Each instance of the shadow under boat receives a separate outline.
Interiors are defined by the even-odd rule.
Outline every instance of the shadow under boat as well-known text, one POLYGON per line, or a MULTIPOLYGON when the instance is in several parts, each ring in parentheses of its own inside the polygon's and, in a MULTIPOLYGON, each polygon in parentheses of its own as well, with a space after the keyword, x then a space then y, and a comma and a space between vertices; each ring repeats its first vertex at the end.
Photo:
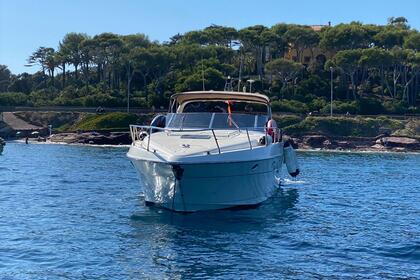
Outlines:
MULTIPOLYGON (((132 226, 141 228, 145 225, 167 225, 179 228, 185 229, 218 230, 226 232, 238 232, 256 230, 271 226, 273 221, 282 222, 292 221, 296 216, 295 206, 298 202, 299 196, 298 190, 294 188, 285 188, 280 187, 272 197, 260 204, 248 206, 228 208, 227 209, 192 212, 188 213, 182 212, 175 212, 154 206, 148 207, 143 207, 141 212, 133 214, 130 218, 132 226)), ((140 203, 145 203, 141 200, 140 203)))

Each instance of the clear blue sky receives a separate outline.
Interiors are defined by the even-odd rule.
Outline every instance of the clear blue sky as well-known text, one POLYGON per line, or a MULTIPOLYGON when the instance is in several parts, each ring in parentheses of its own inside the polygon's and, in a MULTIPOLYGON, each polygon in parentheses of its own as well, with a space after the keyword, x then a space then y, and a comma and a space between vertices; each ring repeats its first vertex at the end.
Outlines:
POLYGON ((334 24, 356 20, 364 23, 385 24, 388 17, 393 16, 405 16, 413 28, 420 29, 420 0, 352 0, 348 1, 338 0, 305 0, 295 1, 273 0, 195 0, 118 0, 0 0, 0 63, 8 66, 13 73, 28 72, 34 72, 35 69, 24 67, 27 58, 38 46, 55 47, 67 32, 81 32, 93 35, 103 32, 113 32, 119 34, 144 33, 154 40, 164 41, 169 39, 172 35, 196 29, 200 29, 212 24, 231 26, 238 28, 259 24, 270 26, 279 22, 306 24, 326 24, 330 21, 334 24))

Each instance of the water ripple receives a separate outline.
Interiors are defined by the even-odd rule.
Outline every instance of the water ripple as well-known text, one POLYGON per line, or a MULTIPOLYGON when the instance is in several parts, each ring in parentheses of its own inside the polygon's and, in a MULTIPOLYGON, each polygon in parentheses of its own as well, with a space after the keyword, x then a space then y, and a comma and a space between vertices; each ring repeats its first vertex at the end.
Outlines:
POLYGON ((420 260, 420 156, 412 154, 336 153, 309 152, 300 154, 302 173, 298 179, 285 178, 281 188, 273 197, 256 209, 241 211, 213 211, 189 214, 180 214, 144 206, 144 199, 135 172, 125 157, 126 148, 81 147, 60 145, 29 145, 9 143, 0 159, 0 279, 273 279, 418 279, 420 260))

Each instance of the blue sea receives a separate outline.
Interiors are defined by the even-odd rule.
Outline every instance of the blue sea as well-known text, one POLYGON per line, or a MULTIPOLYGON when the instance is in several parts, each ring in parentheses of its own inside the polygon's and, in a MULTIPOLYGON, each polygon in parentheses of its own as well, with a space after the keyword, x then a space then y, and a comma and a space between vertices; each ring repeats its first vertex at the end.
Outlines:
POLYGON ((276 195, 258 208, 250 210, 229 210, 187 214, 179 214, 145 206, 141 186, 134 170, 125 156, 127 148, 34 144, 24 144, 9 142, 0 158, 0 279, 397 279, 420 279, 420 154, 299 152, 302 175, 297 179, 286 178, 276 195))

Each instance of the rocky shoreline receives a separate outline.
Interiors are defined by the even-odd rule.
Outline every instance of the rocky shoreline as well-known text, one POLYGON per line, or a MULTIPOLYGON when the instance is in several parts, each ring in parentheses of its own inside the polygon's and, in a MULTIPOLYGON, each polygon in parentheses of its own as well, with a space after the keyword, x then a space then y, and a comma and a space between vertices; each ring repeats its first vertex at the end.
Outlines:
POLYGON ((419 139, 408 137, 381 135, 374 137, 334 137, 322 135, 306 135, 299 138, 289 138, 292 142, 294 147, 298 149, 305 150, 320 149, 318 150, 353 151, 373 151, 412 152, 420 152, 420 143, 419 139))
MULTIPOLYGON (((420 119, 413 118, 401 120, 381 116, 374 118, 360 116, 355 119, 335 117, 316 118, 310 117, 302 119, 302 116, 277 115, 277 120, 289 135, 284 138, 290 139, 296 148, 302 150, 369 151, 420 152, 420 119), (358 137, 352 136, 332 136, 335 135, 359 135, 358 137)), ((44 112, 16 112, 4 114, 3 121, 0 121, 0 137, 7 139, 19 139, 25 141, 28 136, 28 142, 37 142, 98 145, 130 145, 131 141, 127 123, 150 123, 153 114, 142 115, 133 120, 133 115, 109 114, 93 114, 84 116, 80 113, 44 112), (58 131, 72 131, 63 133, 58 133, 48 136, 50 132, 48 128, 58 131)))
MULTIPOLYGON (((376 137, 336 137, 321 135, 305 135, 301 137, 293 137, 285 136, 297 150, 312 150, 355 151, 375 151, 379 152, 383 151, 402 152, 420 152, 420 142, 418 138, 396 136, 380 135, 376 137)), ((63 133, 54 134, 49 137, 44 138, 40 137, 36 138, 30 138, 31 141, 55 143, 76 144, 103 145, 127 145, 131 144, 131 138, 129 132, 98 132, 93 132, 63 133)))
POLYGON ((79 144, 102 145, 126 145, 131 144, 131 138, 129 132, 82 132, 78 133, 64 133, 54 134, 46 138, 46 141, 54 143, 79 144))

